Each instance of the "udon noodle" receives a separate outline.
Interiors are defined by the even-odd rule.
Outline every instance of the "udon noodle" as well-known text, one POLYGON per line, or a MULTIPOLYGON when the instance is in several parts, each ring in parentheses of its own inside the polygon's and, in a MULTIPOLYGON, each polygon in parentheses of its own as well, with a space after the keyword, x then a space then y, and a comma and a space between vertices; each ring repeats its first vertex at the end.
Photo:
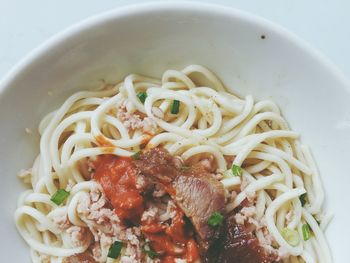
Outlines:
MULTIPOLYGON (((332 259, 324 234, 324 229, 329 221, 322 211, 324 195, 320 178, 309 148, 299 141, 299 134, 290 130, 277 105, 269 100, 255 102, 251 95, 241 98, 227 91, 221 81, 210 70, 198 65, 191 65, 181 70, 166 70, 160 80, 131 73, 117 85, 103 84, 99 90, 77 92, 67 99, 60 108, 44 117, 39 126, 40 139, 40 152, 31 169, 21 172, 20 177, 31 187, 19 197, 15 218, 18 231, 30 247, 32 262, 61 262, 67 257, 86 251, 91 244, 89 238, 77 244, 71 240, 72 236, 56 224, 58 215, 66 213, 71 225, 84 228, 87 224, 78 209, 79 201, 101 186, 93 180, 87 180, 81 167, 84 161, 106 154, 121 156, 130 156, 141 150, 161 146, 168 150, 171 155, 179 157, 183 160, 200 160, 202 156, 213 156, 217 167, 216 173, 227 193, 226 211, 229 212, 241 206, 246 199, 250 200, 253 213, 249 215, 240 214, 241 219, 265 226, 255 228, 254 235, 260 240, 266 239, 266 235, 270 236, 270 247, 277 250, 283 262, 331 263, 332 259), (58 189, 66 189, 69 193, 67 200, 60 206, 50 200, 58 189), (173 101, 178 101, 180 106, 177 114, 170 113, 173 101), (239 176, 232 174, 232 166, 242 168, 239 176), (132 119, 135 112, 143 118, 132 119), (309 237, 305 238, 305 226, 307 226, 309 237), (147 94, 142 102, 139 93, 147 94), (206 85, 199 85, 198 79, 206 85)), ((108 248, 101 247, 101 262, 120 262, 106 257, 108 248)))

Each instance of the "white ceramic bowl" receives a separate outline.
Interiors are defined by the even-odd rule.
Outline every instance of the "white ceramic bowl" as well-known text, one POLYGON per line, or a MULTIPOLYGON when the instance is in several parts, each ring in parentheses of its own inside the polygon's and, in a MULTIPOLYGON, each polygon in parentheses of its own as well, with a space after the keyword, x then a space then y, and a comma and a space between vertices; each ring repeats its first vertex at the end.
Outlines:
POLYGON ((302 140, 311 146, 321 172, 327 195, 327 208, 336 215, 327 232, 335 262, 343 262, 348 254, 350 231, 348 225, 350 213, 350 176, 349 172, 350 152, 350 86, 343 74, 326 59, 298 38, 279 27, 263 19, 232 9, 217 6, 180 2, 164 4, 160 3, 146 4, 118 9, 89 19, 61 33, 40 46, 15 67, 0 84, 0 152, 1 158, 0 223, 0 261, 13 262, 29 262, 29 250, 17 233, 12 219, 18 196, 24 187, 15 176, 20 169, 29 167, 38 151, 38 134, 26 135, 25 127, 35 131, 41 118, 62 103, 67 96, 80 89, 94 87, 101 78, 114 82, 132 71, 156 77, 167 68, 180 68, 191 63, 203 64, 216 72, 227 85, 242 95, 251 94, 260 99, 271 98, 277 102, 294 130, 302 133, 302 140), (48 96, 49 90, 54 95, 48 96))

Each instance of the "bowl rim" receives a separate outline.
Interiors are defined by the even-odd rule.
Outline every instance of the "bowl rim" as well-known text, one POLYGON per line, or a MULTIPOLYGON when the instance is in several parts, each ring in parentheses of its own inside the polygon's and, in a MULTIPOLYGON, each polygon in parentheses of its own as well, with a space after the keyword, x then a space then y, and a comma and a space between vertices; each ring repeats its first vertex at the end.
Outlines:
POLYGON ((132 4, 120 7, 91 16, 80 21, 55 34, 40 44, 21 59, 0 79, 0 97, 4 95, 5 91, 9 89, 14 81, 16 81, 17 77, 34 63, 46 54, 57 48, 66 42, 71 40, 80 33, 87 31, 93 27, 98 25, 102 25, 107 22, 116 19, 133 16, 150 12, 159 12, 169 10, 181 11, 181 10, 212 13, 221 16, 234 17, 246 23, 262 27, 268 32, 272 32, 289 42, 296 48, 301 50, 322 67, 328 71, 328 74, 334 78, 350 92, 350 81, 340 68, 339 68, 325 55, 319 51, 310 44, 292 32, 277 24, 259 16, 235 8, 222 5, 196 2, 174 1, 168 2, 153 2, 132 4))
POLYGON ((56 33, 30 51, 11 68, 0 80, 0 97, 4 92, 16 78, 17 76, 34 62, 51 50, 53 50, 76 36, 77 34, 88 30, 92 27, 103 24, 111 20, 140 14, 150 12, 158 12, 168 10, 182 10, 186 11, 191 10, 198 12, 210 12, 219 15, 235 17, 243 21, 257 26, 261 26, 267 29, 267 32, 273 32, 288 41, 307 54, 314 60, 324 67, 341 83, 350 90, 350 80, 340 68, 325 55, 305 40, 298 36, 294 33, 279 25, 260 16, 228 6, 220 4, 180 1, 173 0, 168 2, 153 1, 144 3, 129 4, 96 14, 79 21, 56 33))

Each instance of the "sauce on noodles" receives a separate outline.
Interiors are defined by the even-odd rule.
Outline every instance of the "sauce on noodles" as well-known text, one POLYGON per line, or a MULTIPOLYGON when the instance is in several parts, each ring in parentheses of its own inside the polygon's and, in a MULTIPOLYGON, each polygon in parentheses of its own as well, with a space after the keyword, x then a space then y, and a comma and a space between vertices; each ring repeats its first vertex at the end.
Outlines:
MULTIPOLYGON (((146 198, 150 199, 152 197, 142 196, 142 190, 136 188, 137 182, 138 171, 135 166, 133 158, 127 157, 118 157, 111 155, 100 155, 94 163, 95 170, 94 175, 94 179, 100 183, 107 197, 113 206, 118 217, 123 220, 127 220, 135 224, 139 224, 141 220, 141 216, 144 211, 146 198)), ((194 239, 192 227, 188 221, 186 222, 185 216, 181 209, 176 208, 175 215, 172 219, 170 224, 164 224, 152 219, 146 220, 141 223, 141 231, 148 240, 151 247, 159 256, 162 263, 175 263, 175 258, 184 258, 189 263, 194 263, 200 258, 197 244, 194 239)), ((175 191, 169 185, 164 188, 171 192, 175 191)))
POLYGON ((144 210, 144 206, 143 205, 144 199, 136 187, 137 176, 137 172, 133 164, 132 158, 128 157, 118 157, 111 155, 101 155, 95 163, 96 168, 94 177, 101 185, 107 197, 115 209, 117 215, 122 219, 127 219, 138 222, 140 216, 144 210))

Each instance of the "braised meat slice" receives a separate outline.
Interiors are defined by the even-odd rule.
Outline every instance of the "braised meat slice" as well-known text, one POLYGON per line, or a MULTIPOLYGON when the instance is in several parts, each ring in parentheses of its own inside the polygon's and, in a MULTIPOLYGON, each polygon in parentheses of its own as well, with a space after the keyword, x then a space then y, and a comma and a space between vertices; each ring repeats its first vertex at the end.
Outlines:
POLYGON ((191 221, 195 229, 197 236, 197 240, 200 246, 201 251, 205 253, 216 236, 219 228, 214 228, 208 225, 208 220, 214 212, 223 213, 225 205, 225 195, 223 185, 208 173, 204 166, 198 165, 191 166, 186 169, 181 169, 181 162, 175 157, 169 154, 167 150, 163 148, 157 147, 144 152, 140 156, 139 160, 135 160, 136 166, 145 177, 152 178, 157 183, 161 183, 167 186, 167 190, 172 189, 169 193, 176 203, 191 221))
POLYGON ((257 238, 243 225, 237 224, 234 217, 234 212, 226 218, 226 221, 221 233, 221 236, 209 250, 208 255, 207 262, 212 263, 230 263, 234 259, 234 263, 269 263, 276 262, 277 257, 273 255, 267 255, 266 251, 262 248, 257 238))
POLYGON ((174 157, 165 149, 160 147, 156 147, 139 155, 139 160, 135 161, 136 166, 141 172, 141 173, 147 177, 151 177, 158 182, 163 183, 171 183, 179 173, 178 166, 179 161, 174 157))
POLYGON ((225 198, 223 185, 213 177, 207 174, 203 174, 198 177, 181 175, 176 178, 173 183, 173 186, 176 191, 175 200, 177 204, 184 212, 186 216, 190 219, 194 226, 197 233, 197 239, 199 242, 201 250, 207 250, 212 242, 218 236, 218 229, 208 225, 208 221, 212 214, 216 212, 223 213, 225 204, 225 198))

